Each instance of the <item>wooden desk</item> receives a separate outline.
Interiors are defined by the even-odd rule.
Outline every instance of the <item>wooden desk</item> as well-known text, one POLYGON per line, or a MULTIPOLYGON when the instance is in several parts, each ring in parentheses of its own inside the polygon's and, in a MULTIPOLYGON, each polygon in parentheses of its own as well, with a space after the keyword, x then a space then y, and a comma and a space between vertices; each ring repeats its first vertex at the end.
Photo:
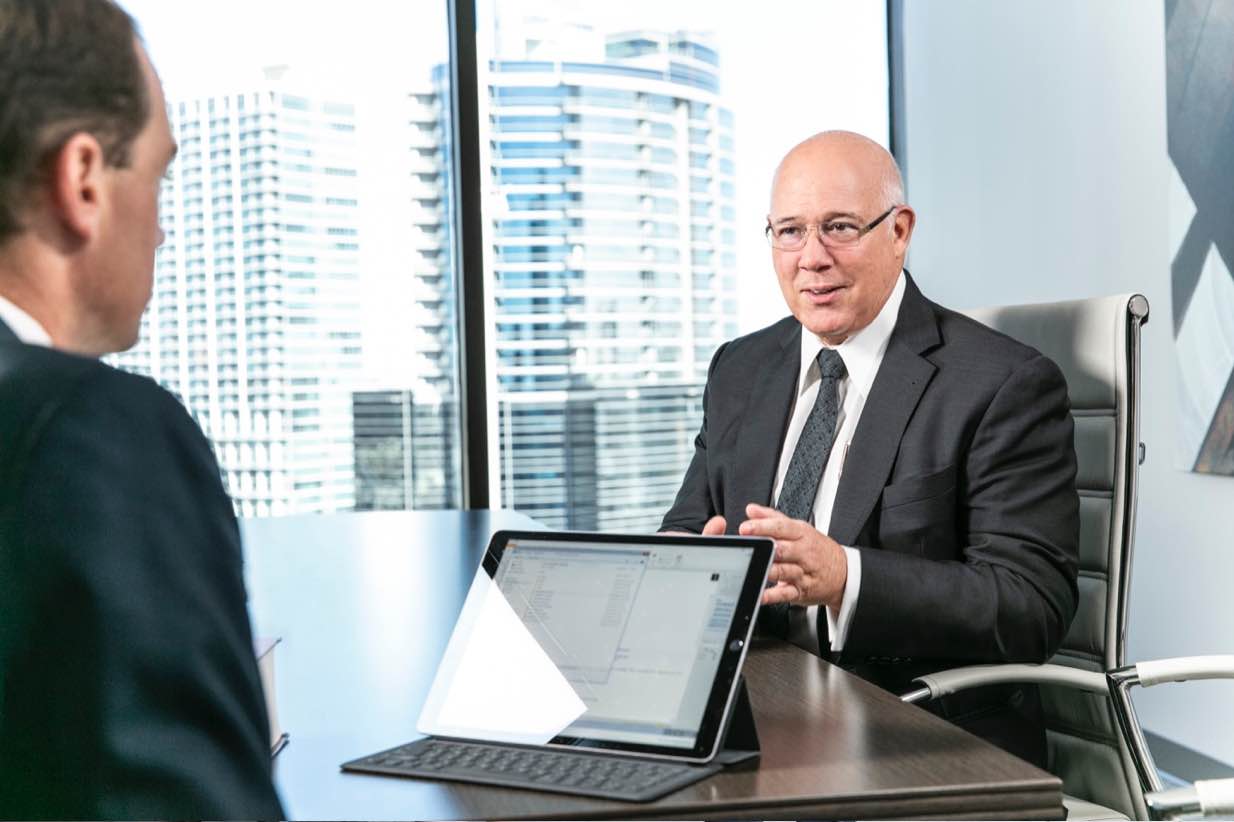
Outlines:
POLYGON ((763 752, 759 767, 722 773, 651 804, 637 805, 524 791, 341 773, 340 762, 415 739, 415 720, 492 529, 536 527, 532 521, 511 512, 471 512, 388 512, 252 520, 244 523, 251 608, 257 633, 284 639, 276 655, 279 712, 292 741, 276 760, 276 782, 292 818, 347 819, 759 818, 797 819, 843 817, 1062 818, 1060 784, 1055 778, 801 650, 778 641, 754 646, 745 667, 763 752))

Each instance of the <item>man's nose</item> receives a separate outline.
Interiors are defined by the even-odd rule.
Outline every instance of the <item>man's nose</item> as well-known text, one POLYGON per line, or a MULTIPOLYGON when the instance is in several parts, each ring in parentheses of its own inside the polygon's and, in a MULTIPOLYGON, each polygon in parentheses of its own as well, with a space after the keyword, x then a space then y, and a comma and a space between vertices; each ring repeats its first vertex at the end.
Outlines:
POLYGON ((799 262, 800 268, 815 269, 830 265, 833 261, 829 249, 823 244, 820 231, 816 228, 807 232, 806 241, 800 253, 799 262))

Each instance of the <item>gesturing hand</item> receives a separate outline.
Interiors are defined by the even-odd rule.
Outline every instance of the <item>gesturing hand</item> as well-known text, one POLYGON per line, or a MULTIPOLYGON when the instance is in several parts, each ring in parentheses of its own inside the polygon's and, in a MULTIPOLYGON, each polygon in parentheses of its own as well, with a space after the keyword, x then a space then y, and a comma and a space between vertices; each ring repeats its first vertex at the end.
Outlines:
POLYGON ((775 586, 765 590, 762 599, 764 605, 787 603, 803 605, 823 604, 837 611, 842 603, 847 577, 847 560, 843 549, 839 544, 804 521, 791 519, 776 509, 750 503, 746 508, 748 519, 739 526, 740 535, 769 537, 775 539, 775 560, 769 574, 769 580, 775 582, 775 586))

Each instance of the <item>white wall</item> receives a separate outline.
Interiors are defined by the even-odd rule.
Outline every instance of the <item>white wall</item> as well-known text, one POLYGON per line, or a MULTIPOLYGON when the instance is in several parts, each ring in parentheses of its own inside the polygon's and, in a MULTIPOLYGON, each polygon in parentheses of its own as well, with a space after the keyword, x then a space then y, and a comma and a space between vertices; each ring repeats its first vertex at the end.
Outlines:
MULTIPOLYGON (((902 142, 909 200, 920 216, 908 264, 927 296, 953 307, 1056 300, 1130 291, 1146 294, 1153 311, 1144 335, 1142 436, 1149 456, 1142 470, 1129 632, 1129 662, 1172 655, 1234 652, 1234 479, 1193 474, 1175 469, 1176 369, 1171 329, 1169 207, 1171 168, 1167 155, 1163 0, 1036 0, 1030 3, 981 0, 905 0, 902 142)), ((1136 704, 1146 728, 1225 762, 1234 764, 1234 684, 1210 682, 1162 687, 1140 693, 1136 704)))

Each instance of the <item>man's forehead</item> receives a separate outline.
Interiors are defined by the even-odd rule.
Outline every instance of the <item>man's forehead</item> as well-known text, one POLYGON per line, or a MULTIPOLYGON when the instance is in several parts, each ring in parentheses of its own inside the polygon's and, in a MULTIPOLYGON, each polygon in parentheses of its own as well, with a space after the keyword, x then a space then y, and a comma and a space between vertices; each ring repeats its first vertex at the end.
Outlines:
POLYGON ((771 193, 771 209, 777 216, 792 212, 794 216, 820 215, 824 212, 855 212, 864 208, 869 200, 877 195, 877 181, 852 173, 847 170, 808 166, 801 168, 784 167, 777 176, 771 193))

